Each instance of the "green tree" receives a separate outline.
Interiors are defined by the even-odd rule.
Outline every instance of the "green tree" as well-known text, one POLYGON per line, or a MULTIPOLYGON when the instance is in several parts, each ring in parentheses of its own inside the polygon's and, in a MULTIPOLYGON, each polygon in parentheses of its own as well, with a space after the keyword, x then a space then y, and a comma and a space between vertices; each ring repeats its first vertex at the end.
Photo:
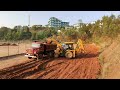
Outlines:
POLYGON ((10 28, 5 27, 1 27, 0 30, 0 39, 5 39, 5 37, 10 30, 10 28))
POLYGON ((19 30, 23 30, 23 27, 20 25, 16 26, 15 25, 13 29, 19 30))
POLYGON ((41 40, 42 39, 47 38, 48 34, 47 36, 48 33, 44 31, 39 31, 37 34, 37 39, 41 40))
POLYGON ((32 33, 32 37, 31 38, 32 40, 36 40, 37 39, 37 35, 34 31, 34 33, 32 33))
POLYGON ((23 26, 23 31, 26 32, 30 32, 29 27, 27 26, 23 26))

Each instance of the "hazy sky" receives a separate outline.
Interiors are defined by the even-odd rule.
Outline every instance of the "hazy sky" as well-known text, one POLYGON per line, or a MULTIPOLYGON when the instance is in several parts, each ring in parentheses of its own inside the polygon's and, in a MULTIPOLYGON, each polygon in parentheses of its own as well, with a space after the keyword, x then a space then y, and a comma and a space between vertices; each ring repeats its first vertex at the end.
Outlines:
POLYGON ((77 23, 79 19, 82 19, 83 22, 88 23, 94 21, 98 19, 101 19, 102 16, 107 15, 111 15, 111 13, 116 15, 120 15, 120 11, 0 11, 0 27, 3 26, 11 27, 11 28, 15 26, 16 25, 28 25, 28 17, 29 13, 31 17, 30 16, 31 20, 30 18, 30 25, 35 25, 35 24, 37 25, 42 24, 40 25, 45 25, 47 24, 50 17, 55 17, 62 20, 63 21, 71 22, 70 23, 70 25, 77 23))

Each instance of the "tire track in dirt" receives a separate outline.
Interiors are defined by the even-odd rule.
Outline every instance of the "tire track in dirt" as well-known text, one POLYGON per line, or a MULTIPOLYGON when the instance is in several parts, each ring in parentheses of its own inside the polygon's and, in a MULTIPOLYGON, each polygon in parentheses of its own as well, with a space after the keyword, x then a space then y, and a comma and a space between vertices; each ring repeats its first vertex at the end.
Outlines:
MULTIPOLYGON (((71 69, 69 70, 70 71, 65 74, 67 75, 64 75, 64 78, 69 78, 70 77, 69 74, 70 76, 73 72, 74 75, 75 70, 79 67, 77 66, 81 64, 77 63, 76 65, 74 60, 73 65, 74 63, 74 68, 72 64, 71 65, 71 69)), ((70 63, 70 62, 69 61, 69 63, 70 63)))
POLYGON ((0 79, 9 79, 24 78, 26 76, 28 76, 32 74, 35 74, 33 73, 39 71, 41 66, 44 66, 42 65, 48 62, 48 60, 46 61, 42 61, 32 60, 18 65, 17 65, 7 68, 4 69, 0 71, 0 79))
POLYGON ((82 78, 87 79, 92 79, 97 78, 97 73, 98 73, 100 69, 100 65, 98 59, 97 60, 97 55, 98 49, 93 45, 88 45, 90 46, 86 46, 86 50, 89 50, 86 52, 89 52, 88 55, 84 56, 86 57, 78 58, 77 59, 70 61, 72 60, 65 61, 64 59, 64 62, 68 65, 62 66, 64 65, 59 65, 59 68, 56 68, 56 70, 51 72, 53 74, 48 74, 47 77, 44 76, 43 78, 48 78, 49 75, 49 78, 54 79, 52 78, 65 79, 65 78, 69 79, 73 78, 73 79, 77 78, 75 79, 79 78, 84 79, 82 78))
POLYGON ((52 78, 53 79, 52 77, 55 75, 56 77, 58 72, 59 76, 68 65, 64 64, 64 66, 58 66, 53 68, 54 71, 53 71, 49 73, 47 73, 49 74, 41 78, 48 78, 48 79, 52 78))
POLYGON ((49 60, 37 61, 33 60, 25 63, 14 66, 1 70, 0 71, 0 78, 19 79, 23 79, 21 78, 28 79, 95 79, 97 78, 100 71, 100 64, 97 58, 98 54, 98 50, 96 46, 94 45, 89 45, 91 44, 87 45, 86 45, 85 49, 87 53, 86 55, 82 55, 82 54, 77 57, 78 58, 73 59, 69 59, 61 57, 54 60, 49 60))
POLYGON ((50 62, 54 65, 50 66, 52 65, 49 65, 49 62, 46 66, 45 68, 44 66, 45 70, 41 70, 38 72, 37 72, 30 76, 25 79, 36 78, 42 78, 45 77, 43 76, 48 77, 44 75, 48 74, 49 72, 51 75, 52 71, 56 71, 55 70, 54 68, 58 68, 60 66, 58 65, 63 63, 65 62, 61 62, 61 61, 54 64, 54 61, 52 61, 50 62))

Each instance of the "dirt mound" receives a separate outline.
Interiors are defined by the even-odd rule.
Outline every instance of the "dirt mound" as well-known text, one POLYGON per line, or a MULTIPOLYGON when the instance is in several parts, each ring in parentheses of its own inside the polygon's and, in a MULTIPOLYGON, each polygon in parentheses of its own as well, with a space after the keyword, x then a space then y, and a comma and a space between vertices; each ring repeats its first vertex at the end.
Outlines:
POLYGON ((18 46, 18 45, 14 43, 12 44, 10 45, 12 46, 18 46))
POLYGON ((0 45, 1 46, 9 46, 7 45, 12 46, 18 46, 18 45, 14 43, 10 44, 12 43, 3 43, 1 44, 0 45))
POLYGON ((10 43, 3 43, 2 46, 6 46, 10 45, 10 43))
POLYGON ((119 40, 115 40, 112 44, 101 53, 99 57, 102 63, 102 73, 101 78, 120 78, 120 70, 119 72, 120 68, 120 44, 119 40))

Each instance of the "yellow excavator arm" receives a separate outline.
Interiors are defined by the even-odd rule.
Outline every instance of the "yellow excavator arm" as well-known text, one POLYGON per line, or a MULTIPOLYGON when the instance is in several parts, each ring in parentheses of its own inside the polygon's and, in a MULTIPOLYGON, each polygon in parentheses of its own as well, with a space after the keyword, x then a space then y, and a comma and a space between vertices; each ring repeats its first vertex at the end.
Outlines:
POLYGON ((56 40, 52 38, 51 38, 47 39, 47 40, 52 43, 57 44, 57 49, 55 51, 55 57, 59 57, 59 56, 62 51, 62 47, 61 43, 56 40))
POLYGON ((53 42, 52 43, 56 44, 58 45, 56 46, 61 48, 62 46, 58 41, 52 38, 50 38, 46 40, 53 42))
POLYGON ((75 50, 78 54, 80 52, 84 53, 85 51, 82 40, 80 39, 78 39, 77 45, 75 49, 75 50))

